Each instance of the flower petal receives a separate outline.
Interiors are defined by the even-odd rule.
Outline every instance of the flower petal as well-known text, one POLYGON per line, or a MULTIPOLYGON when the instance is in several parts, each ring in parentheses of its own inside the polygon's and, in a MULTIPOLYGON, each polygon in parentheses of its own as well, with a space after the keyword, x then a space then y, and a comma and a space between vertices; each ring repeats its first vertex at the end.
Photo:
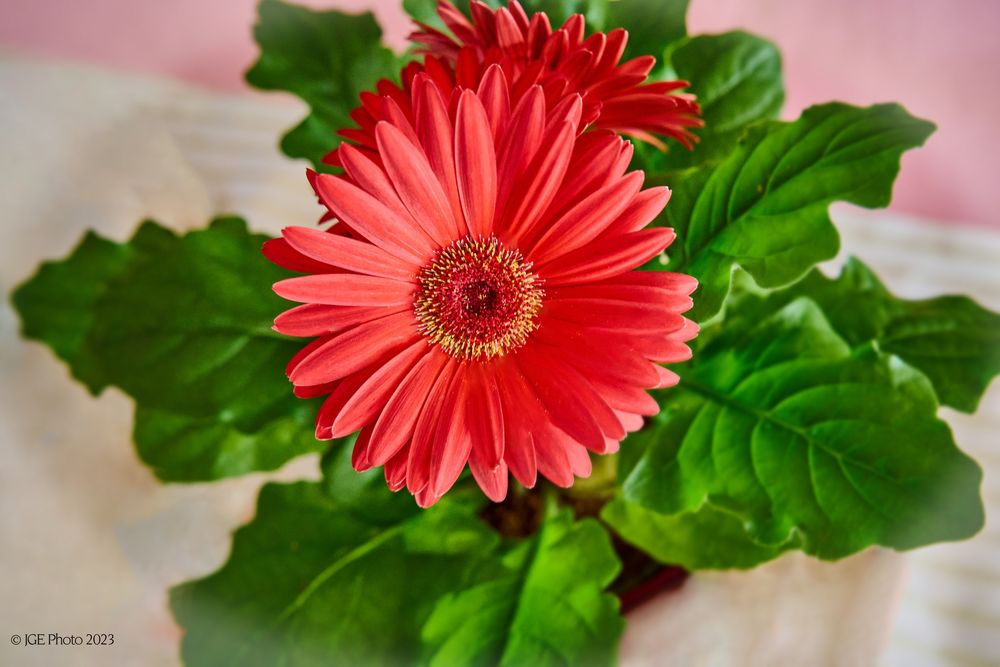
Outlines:
MULTIPOLYGON (((517 358, 518 366, 543 405, 551 423, 566 433, 573 439, 590 448, 597 448, 603 444, 604 436, 600 425, 588 408, 587 403, 579 398, 587 389, 574 386, 563 362, 556 362, 532 350, 537 345, 529 345, 522 349, 517 358), (571 386, 573 391, 566 391, 571 386)), ((536 439, 536 454, 541 455, 537 448, 545 443, 536 439)))
POLYGON ((624 439, 625 433, 610 407, 594 388, 591 382, 570 363, 558 355, 559 350, 536 342, 527 353, 520 356, 519 364, 523 370, 525 365, 522 360, 532 365, 531 373, 528 377, 539 392, 540 397, 553 416, 553 421, 590 450, 602 451, 605 436, 618 440, 624 439), (601 432, 600 440, 594 438, 580 439, 563 425, 572 421, 580 424, 585 420, 595 424, 601 432), (561 422, 555 422, 557 413, 561 415, 561 422))
POLYGON ((332 437, 337 438, 346 436, 375 421, 386 405, 395 389, 407 374, 423 356, 431 351, 424 339, 416 342, 388 360, 371 374, 356 390, 337 415, 332 424, 332 437))
POLYGON ((406 484, 407 461, 408 451, 403 449, 387 462, 384 467, 384 474, 388 488, 393 492, 401 490, 406 484))
POLYGON ((297 251, 308 257, 327 264, 348 270, 369 275, 405 281, 413 281, 418 268, 401 261, 391 254, 372 244, 306 227, 286 227, 282 233, 286 241, 297 251))
POLYGON ((402 312, 360 325, 327 340, 299 362, 289 375, 291 381, 297 385, 315 385, 340 379, 363 368, 394 347, 408 344, 419 336, 412 313, 402 312))
POLYGON ((262 252, 267 259, 283 268, 301 273, 315 274, 337 272, 338 269, 323 262, 312 259, 292 248, 284 238, 275 238, 265 242, 262 247, 262 252))
POLYGON ((439 375, 430 391, 415 427, 409 451, 407 470, 407 488, 415 496, 429 485, 432 463, 432 450, 444 401, 450 389, 458 364, 453 360, 449 360, 439 375))
POLYGON ((541 407, 536 398, 527 388, 516 367, 508 363, 502 366, 497 373, 505 425, 505 444, 504 459, 517 480, 527 488, 533 488, 537 479, 537 468, 534 445, 532 439, 532 431, 537 424, 544 423, 546 419, 541 407))
POLYGON ((468 410, 470 390, 470 380, 466 368, 460 368, 457 372, 449 392, 445 397, 442 407, 442 415, 447 416, 439 421, 436 439, 433 447, 431 476, 429 487, 434 495, 439 497, 449 490, 457 480, 469 457, 472 446, 470 431, 468 410))
POLYGON ((674 230, 667 228, 653 228, 605 239, 598 239, 587 245, 563 256, 536 269, 548 286, 568 285, 602 280, 632 270, 661 253, 675 238, 674 230))
POLYGON ((576 125, 566 122, 557 128, 555 133, 546 132, 542 141, 543 150, 539 150, 531 164, 522 174, 508 199, 502 219, 503 238, 516 247, 521 236, 532 222, 547 208, 566 174, 572 152, 572 148, 576 133, 576 125))
POLYGON ((581 201, 564 215, 546 228, 528 255, 529 259, 540 264, 568 253, 589 243, 608 227, 623 212, 640 190, 644 177, 643 172, 632 172, 626 176, 597 190, 581 201))
POLYGON ((273 329, 284 335, 302 337, 318 336, 338 332, 354 326, 406 310, 409 306, 401 307, 397 310, 377 307, 337 306, 309 303, 289 309, 276 317, 273 329))
POLYGON ((431 239, 417 227, 400 217, 397 213, 367 192, 341 178, 325 174, 315 176, 316 191, 322 201, 334 214, 367 239, 384 250, 416 266, 422 266, 433 253, 434 249, 431 239))
POLYGON ((545 101, 540 86, 532 86, 517 105, 513 113, 508 130, 499 144, 498 157, 498 212, 502 212, 503 207, 508 199, 520 173, 529 165, 541 144, 545 121, 545 101))
POLYGON ((446 192, 456 226, 456 235, 465 235, 467 231, 457 185, 453 147, 454 143, 454 129, 443 98, 437 85, 427 75, 420 75, 414 82, 414 99, 417 132, 432 171, 437 177, 446 192))
POLYGON ((499 65, 493 64, 486 71, 481 81, 477 94, 483 105, 493 134, 495 143, 506 129, 510 114, 510 102, 507 82, 502 69, 499 65))
MULTIPOLYGON (((348 143, 342 143, 336 151, 338 157, 339 165, 343 167, 347 175, 360 187, 382 203, 389 207, 404 221, 408 223, 412 220, 409 211, 400 199, 382 165, 381 156, 376 152, 370 151, 366 152, 348 143)), ((370 131, 374 135, 375 130, 374 122, 370 131)))
POLYGON ((412 438, 414 427, 428 393, 448 359, 444 354, 435 351, 426 355, 413 367, 395 390, 376 421, 369 450, 369 460, 375 465, 382 465, 403 448, 412 438))
POLYGON ((620 333, 666 333, 678 330, 683 326, 684 319, 682 315, 669 308, 650 302, 598 299, 577 299, 562 298, 549 300, 546 304, 545 311, 547 316, 565 322, 572 322, 589 327, 603 329, 620 333))
POLYGON ((492 233, 497 189, 497 167, 492 133, 485 109, 477 96, 471 90, 462 92, 459 101, 456 122, 455 147, 455 159, 460 198, 468 228, 473 236, 486 237, 492 233))
POLYGON ((344 306, 397 306, 412 303, 415 287, 412 283, 374 276, 355 274, 324 274, 289 278, 274 284, 273 289, 280 296, 286 299, 303 303, 311 303, 344 306))
POLYGON ((381 155, 387 172, 397 192, 419 226, 440 246, 446 246, 457 237, 457 226, 453 218, 447 198, 424 153, 398 129, 386 123, 380 123, 375 130, 381 155))

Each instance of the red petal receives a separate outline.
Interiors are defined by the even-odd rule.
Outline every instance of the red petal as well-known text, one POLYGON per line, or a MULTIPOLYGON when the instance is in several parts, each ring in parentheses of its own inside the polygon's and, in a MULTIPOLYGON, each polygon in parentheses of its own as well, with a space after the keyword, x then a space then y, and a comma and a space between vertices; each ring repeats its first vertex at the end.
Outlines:
MULTIPOLYGON (((287 336, 310 337, 333 333, 373 320, 393 314, 393 310, 382 307, 357 307, 333 306, 322 304, 304 304, 283 312, 275 320, 273 329, 287 336)), ((394 311, 401 312, 404 308, 394 311)))
POLYGON ((654 367, 657 371, 660 377, 660 380, 656 388, 665 388, 677 385, 680 380, 679 376, 675 373, 658 365, 654 365, 654 367))
POLYGON ((683 325, 684 317, 673 310, 652 303, 637 301, 559 298, 550 300, 545 307, 545 315, 565 322, 574 322, 588 327, 605 329, 618 332, 654 334, 667 333, 679 330, 683 325))
MULTIPOLYGON (((633 285, 604 282, 556 288, 547 293, 548 298, 553 300, 566 299, 573 300, 594 299, 602 301, 618 301, 645 304, 673 313, 684 313, 693 306, 690 296, 652 285, 633 284, 633 285)), ((653 273, 651 272, 635 272, 639 273, 653 273)))
MULTIPOLYGON (((286 366, 285 372, 289 376, 301 363, 304 360, 323 345, 335 337, 330 335, 328 336, 323 336, 312 341, 295 353, 286 366)), ((312 386, 325 383, 323 382, 317 382, 313 383, 303 383, 304 386, 312 386)))
POLYGON ((554 422, 588 449, 599 451, 603 449, 604 435, 620 441, 625 437, 624 431, 608 405, 594 388, 590 380, 564 359, 557 356, 557 350, 537 342, 522 352, 519 361, 521 368, 525 366, 521 359, 532 365, 531 373, 528 377, 539 391, 540 397, 549 409, 554 422), (600 440, 593 438, 581 439, 563 425, 571 422, 580 423, 585 421, 596 424, 602 435, 600 440), (560 422, 555 422, 556 414, 560 413, 560 422))
POLYGON ((468 227, 472 236, 485 237, 492 233, 497 187, 497 168, 493 138, 485 110, 476 95, 470 91, 464 91, 460 97, 456 121, 455 150, 455 159, 460 198, 468 227))
POLYGON ((456 238, 458 228, 452 217, 448 200, 422 151, 396 128, 386 123, 380 123, 376 129, 377 140, 386 169, 400 197, 409 210, 413 218, 439 246, 446 246, 456 238))
POLYGON ((296 385, 316 385, 342 378, 363 368, 392 348, 408 343, 419 336, 412 313, 405 312, 392 315, 357 326, 326 341, 300 362, 290 373, 290 378, 296 385))
POLYGON ((504 133, 498 152, 498 209, 503 209, 518 177, 534 157, 541 143, 545 120, 545 103, 541 88, 533 85, 516 106, 510 122, 508 131, 504 133))
POLYGON ((429 487, 434 495, 439 497, 448 491, 458 478, 469 457, 472 445, 470 433, 468 411, 470 383, 466 368, 459 368, 450 389, 443 399, 441 415, 437 430, 436 441, 433 447, 431 476, 429 487))
POLYGON ((645 178, 642 172, 633 172, 625 177, 593 192, 548 227, 529 253, 528 258, 539 264, 564 255, 589 243, 608 227, 626 208, 639 191, 645 178))
POLYGON ((412 282, 416 273, 416 268, 400 260, 391 254, 374 245, 310 228, 302 227, 286 227, 283 231, 283 236, 293 248, 306 256, 328 264, 359 273, 412 282))
POLYGON ((479 461, 492 468, 502 460, 504 452, 504 420, 499 391, 497 384, 491 373, 487 373, 481 368, 474 371, 470 368, 470 374, 474 374, 474 380, 470 390, 470 420, 469 424, 473 445, 473 451, 478 450, 479 461))
POLYGON ((528 168, 524 170, 514 188, 505 208, 502 226, 506 231, 504 240, 509 240, 511 244, 516 246, 518 240, 529 224, 536 220, 549 205, 565 176, 572 154, 572 149, 576 133, 576 126, 570 123, 563 123, 554 135, 547 131, 541 143, 545 148, 539 151, 528 168))
POLYGON ((576 477, 583 478, 589 477, 592 473, 592 462, 587 450, 575 443, 566 446, 566 453, 570 468, 572 472, 576 477))
POLYGON ((404 448, 385 464, 384 473, 387 485, 391 491, 396 492, 403 488, 406 483, 407 459, 408 451, 404 448))
POLYGON ((497 373, 502 402, 505 425, 505 446, 504 459, 517 480, 527 488, 533 488, 537 479, 537 468, 534 445, 532 439, 532 430, 537 424, 546 422, 546 418, 535 396, 528 390, 516 369, 508 364, 497 373))
POLYGON ((444 100, 439 89, 428 76, 421 76, 415 80, 414 98, 417 132, 431 168, 436 175, 447 194, 452 213, 452 218, 456 223, 456 234, 461 235, 467 233, 457 185, 453 150, 454 140, 454 130, 444 100))
POLYGON ((599 377, 643 387, 653 387, 658 379, 657 374, 652 370, 641 352, 632 347, 630 338, 615 331, 605 336, 593 336, 593 330, 547 317, 534 334, 535 339, 559 351, 560 355, 588 377, 599 377))
MULTIPOLYGON (((588 390, 574 385, 564 363, 554 363, 542 354, 535 353, 533 349, 537 345, 529 345, 522 349, 517 358, 518 366, 543 405, 552 423, 575 440, 592 448, 600 447, 605 439, 601 427, 589 410, 589 405, 579 397, 588 390)), ((536 454, 540 457, 541 453, 536 446, 536 454)))
POLYGON ((613 180, 619 179, 624 175, 627 164, 623 166, 617 164, 623 151, 624 141, 614 133, 609 131, 598 131, 584 133, 576 142, 568 171, 573 174, 573 178, 565 180, 545 213, 542 224, 543 228, 554 219, 562 215, 575 203, 613 180))
POLYGON ((469 466, 475 480, 486 496, 495 502, 502 502, 506 497, 508 486, 508 466, 503 460, 491 466, 482 460, 475 447, 473 447, 469 461, 469 466))
POLYGON ((496 17, 496 28, 497 40, 500 47, 506 49, 518 47, 523 44, 525 36, 513 16, 507 8, 502 7, 497 10, 496 17))
POLYGON ((564 488, 572 486, 574 479, 574 473, 569 461, 568 452, 574 448, 584 449, 576 441, 565 433, 557 429, 549 427, 541 429, 534 437, 535 448, 538 470, 541 474, 557 486, 564 488))
POLYGON ((359 434, 354 447, 352 455, 352 465, 356 471, 363 472, 373 467, 368 458, 368 451, 370 443, 371 429, 365 429, 359 434))
POLYGON ((435 351, 424 356, 409 372, 393 393, 375 424, 368 459, 375 465, 382 465, 403 448, 411 439, 416 421, 424 404, 427 395, 447 360, 447 356, 442 353, 435 351))
POLYGON ((397 306, 412 303, 415 288, 412 283, 379 277, 356 274, 324 274, 285 279, 274 284, 273 288, 276 293, 286 299, 303 303, 312 303, 345 306, 397 306))
POLYGON ((638 194, 629 205, 621 214, 608 228, 608 234, 624 234, 641 230, 655 220, 664 209, 671 195, 669 188, 663 186, 648 189, 638 194))
POLYGON ((387 403, 394 390, 422 356, 428 353, 429 347, 423 339, 418 341, 390 359, 371 374, 346 402, 332 423, 332 437, 336 438, 346 436, 375 421, 387 403))
POLYGON ((321 173, 315 180, 317 193, 325 205, 353 229, 370 241, 390 253, 417 266, 423 266, 434 250, 431 240, 416 227, 402 218, 390 208, 363 190, 341 178, 321 173))
MULTIPOLYGON (((377 154, 370 156, 353 146, 345 143, 338 150, 340 161, 349 177, 359 186, 379 201, 393 210, 406 224, 415 224, 408 210, 401 200, 382 166, 381 156, 377 154)), ((374 124, 371 131, 374 135, 374 124)))
POLYGON ((489 67, 484 75, 477 93, 484 107, 493 135, 495 142, 506 129, 510 114, 510 102, 507 82, 503 72, 499 65, 494 64, 489 67))
POLYGON ((451 359, 446 365, 438 377, 428 396, 415 427, 412 441, 409 450, 407 473, 407 487, 412 494, 417 494, 428 486, 430 478, 432 449, 445 396, 449 390, 458 364, 451 359))
POLYGON ((262 247, 262 252, 267 259, 281 267, 301 273, 316 274, 338 272, 336 268, 322 262, 311 259, 292 248, 284 238, 275 238, 265 242, 262 247))
POLYGON ((568 285, 601 280, 632 270, 661 253, 675 238, 674 230, 666 228, 654 228, 624 235, 598 239, 588 245, 560 257, 542 267, 535 267, 548 286, 568 285))

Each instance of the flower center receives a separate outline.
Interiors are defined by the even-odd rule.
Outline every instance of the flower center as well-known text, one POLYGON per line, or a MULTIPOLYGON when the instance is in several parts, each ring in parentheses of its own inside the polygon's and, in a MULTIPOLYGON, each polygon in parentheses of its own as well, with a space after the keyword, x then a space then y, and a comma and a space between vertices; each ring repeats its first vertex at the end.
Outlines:
POLYGON ((450 355, 461 360, 487 359, 501 356, 522 346, 537 325, 536 321, 543 295, 540 280, 518 251, 505 248, 496 238, 476 239, 466 237, 441 250, 417 276, 418 287, 415 299, 415 311, 421 330, 431 342, 438 344, 450 355))

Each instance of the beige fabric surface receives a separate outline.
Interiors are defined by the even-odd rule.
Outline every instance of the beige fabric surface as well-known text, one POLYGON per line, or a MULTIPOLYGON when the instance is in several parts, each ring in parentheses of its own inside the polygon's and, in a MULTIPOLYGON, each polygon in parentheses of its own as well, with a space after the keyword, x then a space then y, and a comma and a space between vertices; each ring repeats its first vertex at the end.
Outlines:
MULTIPOLYGON (((129 442, 131 403, 116 390, 92 399, 43 346, 18 339, 16 318, 5 298, 0 321, 0 665, 176 665, 179 633, 166 609, 166 590, 172 584, 213 571, 227 557, 230 530, 251 518, 257 489, 266 480, 316 476, 316 458, 297 459, 278 472, 207 485, 161 486, 137 460, 129 442), (8 635, 27 632, 114 632, 115 647, 11 647, 8 635)), ((268 97, 231 97, 190 89, 175 83, 6 57, 0 59, 0 202, 4 239, 0 246, 0 286, 5 294, 32 272, 39 259, 65 256, 86 228, 124 240, 140 218, 153 217, 177 230, 203 225, 214 213, 231 212, 246 216, 256 230, 274 233, 286 224, 309 224, 320 214, 303 176, 304 166, 278 156, 274 138, 303 114, 300 105, 268 97)), ((698 574, 680 591, 635 612, 622 646, 624 665, 939 665, 1000 663, 1000 524, 991 521, 983 535, 965 544, 936 546, 906 557, 911 574, 903 590, 903 556, 878 549, 834 565, 792 555, 752 572, 698 574)), ((978 231, 951 233, 947 229, 837 208, 847 249, 863 257, 906 297, 963 290, 1000 309, 999 237, 978 231)), ((1000 452, 997 448, 1000 390, 993 386, 979 417, 954 420, 960 440, 986 467, 985 496, 994 514, 1000 512, 1000 452)))

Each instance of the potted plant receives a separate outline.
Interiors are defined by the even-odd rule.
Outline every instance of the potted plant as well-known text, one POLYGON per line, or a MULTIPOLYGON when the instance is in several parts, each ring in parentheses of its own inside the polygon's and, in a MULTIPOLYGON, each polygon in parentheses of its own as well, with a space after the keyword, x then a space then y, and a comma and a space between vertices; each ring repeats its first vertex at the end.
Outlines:
MULTIPOLYGON (((779 53, 770 42, 746 33, 687 36, 682 1, 650 10, 641 0, 489 5, 406 0, 416 23, 412 50, 401 56, 383 47, 375 19, 263 0, 255 33, 262 52, 246 79, 261 89, 291 91, 310 104, 310 114, 281 139, 283 152, 312 162, 308 177, 323 208, 320 226, 300 224, 269 240, 230 216, 180 236, 149 220, 125 243, 89 234, 68 258, 44 266, 13 293, 26 336, 45 342, 94 393, 115 385, 136 400, 135 440, 140 455, 164 482, 208 481, 277 467, 299 454, 322 451, 322 480, 264 486, 254 519, 234 534, 231 556, 220 571, 172 590, 170 607, 184 632, 182 655, 187 664, 608 664, 616 661, 627 618, 642 623, 692 571, 754 568, 793 550, 807 555, 782 562, 776 576, 816 583, 809 559, 845 560, 847 577, 875 576, 891 592, 898 563, 888 551, 970 537, 983 525, 979 467, 957 447, 938 405, 971 412, 999 367, 986 336, 999 317, 963 297, 910 301, 895 297, 858 258, 830 278, 815 267, 838 253, 838 236, 826 210, 836 200, 873 208, 888 204, 902 152, 922 145, 934 127, 896 105, 820 104, 790 122, 775 120, 784 96, 779 53)), ((649 639, 631 635, 624 657, 636 665, 649 658, 649 639)))

